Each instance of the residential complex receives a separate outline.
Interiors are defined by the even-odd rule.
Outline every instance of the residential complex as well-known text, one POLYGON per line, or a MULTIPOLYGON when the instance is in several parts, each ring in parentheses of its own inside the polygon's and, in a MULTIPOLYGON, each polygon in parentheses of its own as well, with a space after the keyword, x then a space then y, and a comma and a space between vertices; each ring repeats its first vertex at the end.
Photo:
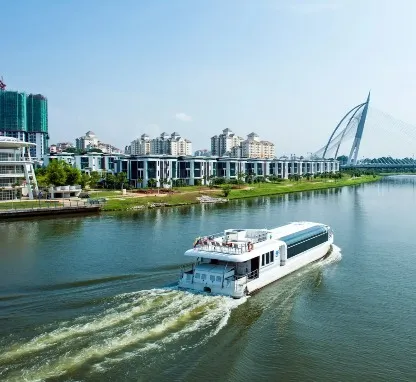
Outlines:
POLYGON ((127 173, 127 165, 123 164, 128 156, 121 154, 108 154, 93 152, 88 152, 84 154, 60 153, 52 154, 45 156, 43 165, 46 166, 53 160, 61 160, 67 163, 73 167, 79 169, 84 173, 90 174, 92 172, 97 172, 103 176, 107 173, 115 174, 119 172, 123 172, 127 173))
POLYGON ((18 138, 0 136, 0 200, 9 200, 16 199, 17 193, 20 190, 24 196, 27 196, 31 199, 33 199, 33 192, 37 190, 37 184, 29 149, 33 144, 16 139, 18 138))
POLYGON ((269 159, 275 157, 275 146, 272 142, 260 140, 258 135, 253 132, 247 136, 247 139, 241 143, 241 156, 245 158, 260 158, 269 159))
POLYGON ((131 142, 130 146, 127 146, 125 150, 126 154, 135 155, 145 155, 164 154, 177 156, 186 155, 192 155, 192 143, 187 139, 181 137, 179 133, 175 132, 170 135, 164 132, 158 137, 152 139, 146 134, 141 135, 141 137, 131 142))
POLYGON ((225 155, 230 152, 235 147, 239 147, 244 140, 243 138, 236 135, 228 128, 224 129, 222 134, 216 135, 211 138, 211 151, 212 155, 217 156, 221 156, 225 155))
POLYGON ((312 175, 327 172, 339 172, 339 162, 331 160, 305 160, 294 157, 290 158, 268 159, 244 158, 216 157, 182 157, 149 155, 135 158, 125 158, 128 170, 127 174, 132 186, 137 187, 147 186, 149 179, 154 179, 160 187, 166 182, 174 182, 178 180, 187 185, 208 184, 213 177, 224 178, 228 180, 242 178, 247 176, 260 177, 275 176, 279 178, 286 179, 293 175, 312 175))
POLYGON ((125 152, 126 154, 137 155, 149 155, 151 152, 151 141, 150 137, 146 134, 142 134, 140 138, 135 140, 131 142, 130 146, 126 146, 125 152))
POLYGON ((63 153, 45 157, 44 165, 48 165, 51 160, 63 160, 68 163, 86 173, 97 171, 103 176, 107 173, 117 174, 119 172, 126 172, 130 183, 134 187, 146 187, 150 179, 154 179, 160 187, 165 182, 180 182, 187 185, 208 184, 213 177, 224 178, 228 180, 241 178, 249 175, 253 177, 275 176, 279 178, 286 179, 293 175, 301 176, 307 174, 311 175, 326 172, 339 172, 339 162, 332 160, 305 160, 294 156, 290 158, 285 157, 270 159, 248 158, 215 157, 211 156, 203 157, 163 155, 152 155, 132 156, 120 154, 111 155, 93 152, 82 155, 63 153))
POLYGON ((80 137, 76 139, 76 148, 82 151, 89 151, 92 149, 98 149, 105 153, 110 153, 108 154, 117 153, 121 153, 121 150, 115 147, 110 144, 102 143, 104 142, 99 141, 94 132, 88 131, 85 135, 80 137))
POLYGON ((48 134, 48 105, 46 97, 40 94, 27 94, 23 92, 0 90, 0 135, 15 138, 21 141, 26 142, 34 143, 34 145, 30 145, 30 153, 33 158, 41 159, 47 151, 49 135, 48 134))
POLYGON ((228 128, 223 130, 222 134, 211 137, 211 149, 212 155, 222 156, 226 155, 227 156, 239 158, 262 158, 267 159, 275 157, 275 146, 272 142, 260 140, 258 135, 254 132, 248 135, 246 140, 236 135, 228 128))
POLYGON ((68 149, 71 149, 75 147, 72 142, 58 142, 58 143, 50 145, 49 150, 50 153, 60 153, 64 152, 68 149))

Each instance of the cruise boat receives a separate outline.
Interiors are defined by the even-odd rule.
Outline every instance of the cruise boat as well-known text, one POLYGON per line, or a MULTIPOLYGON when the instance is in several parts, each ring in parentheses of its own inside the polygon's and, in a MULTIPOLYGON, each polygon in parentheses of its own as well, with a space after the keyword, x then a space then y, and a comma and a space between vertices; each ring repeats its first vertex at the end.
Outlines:
POLYGON ((196 238, 192 249, 186 250, 185 255, 195 259, 189 269, 182 270, 179 282, 179 288, 241 298, 301 268, 326 256, 331 252, 334 238, 332 229, 324 224, 309 222, 295 222, 273 229, 228 229, 221 233, 196 238))

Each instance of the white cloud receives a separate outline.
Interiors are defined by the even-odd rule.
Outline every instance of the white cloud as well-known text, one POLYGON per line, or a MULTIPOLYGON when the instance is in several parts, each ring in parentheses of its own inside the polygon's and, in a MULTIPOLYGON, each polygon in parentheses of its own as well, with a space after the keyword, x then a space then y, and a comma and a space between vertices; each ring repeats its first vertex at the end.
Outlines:
POLYGON ((178 113, 176 113, 175 116, 176 119, 184 122, 188 122, 192 121, 192 117, 186 114, 187 113, 180 112, 178 113))

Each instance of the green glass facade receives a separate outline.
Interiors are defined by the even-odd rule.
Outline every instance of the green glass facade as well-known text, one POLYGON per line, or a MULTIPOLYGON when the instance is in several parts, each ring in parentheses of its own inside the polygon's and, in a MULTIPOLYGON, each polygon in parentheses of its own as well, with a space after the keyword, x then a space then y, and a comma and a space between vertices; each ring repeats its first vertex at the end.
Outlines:
POLYGON ((27 97, 25 93, 14 91, 0 91, 0 131, 15 132, 21 131, 22 132, 27 132, 27 97))
POLYGON ((27 132, 33 132, 48 133, 48 115, 47 98, 39 94, 34 95, 30 94, 27 98, 27 107, 26 105, 27 113, 27 132))

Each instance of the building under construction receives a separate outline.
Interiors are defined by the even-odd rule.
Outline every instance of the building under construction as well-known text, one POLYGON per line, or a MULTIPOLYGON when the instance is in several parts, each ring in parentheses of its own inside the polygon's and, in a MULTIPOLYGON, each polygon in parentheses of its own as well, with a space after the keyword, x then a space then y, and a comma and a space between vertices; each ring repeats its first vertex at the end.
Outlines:
POLYGON ((5 85, 1 80, 0 97, 0 135, 15 138, 25 142, 35 143, 37 145, 30 147, 30 153, 33 158, 41 159, 47 151, 48 145, 48 110, 46 97, 39 94, 27 94, 23 92, 5 90, 5 85))
POLYGON ((31 156, 35 158, 42 158, 47 151, 48 147, 48 117, 47 98, 40 94, 30 94, 27 98, 26 106, 27 116, 27 131, 28 137, 27 142, 34 143, 37 145, 30 148, 31 156))

